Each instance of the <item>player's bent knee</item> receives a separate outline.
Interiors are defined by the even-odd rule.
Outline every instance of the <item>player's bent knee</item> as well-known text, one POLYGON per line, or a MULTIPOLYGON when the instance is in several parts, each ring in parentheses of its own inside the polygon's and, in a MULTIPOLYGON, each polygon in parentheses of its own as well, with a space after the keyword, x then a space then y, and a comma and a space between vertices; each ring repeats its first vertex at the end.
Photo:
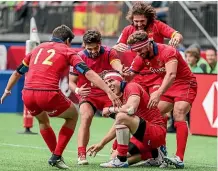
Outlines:
POLYGON ((116 118, 116 123, 119 124, 126 124, 128 121, 129 120, 131 119, 124 113, 117 113, 116 118))

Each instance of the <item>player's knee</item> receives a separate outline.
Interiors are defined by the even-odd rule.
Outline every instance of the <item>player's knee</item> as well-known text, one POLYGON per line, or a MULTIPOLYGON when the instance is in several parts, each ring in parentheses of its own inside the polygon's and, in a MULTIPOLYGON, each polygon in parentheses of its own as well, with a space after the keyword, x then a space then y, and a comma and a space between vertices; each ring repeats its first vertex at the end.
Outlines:
POLYGON ((91 123, 94 115, 93 113, 89 114, 91 113, 83 113, 85 114, 81 114, 81 125, 86 126, 90 126, 91 123))
POLYGON ((116 123, 119 124, 124 124, 125 125, 128 119, 126 115, 127 114, 121 113, 117 113, 116 118, 116 123))
POLYGON ((184 107, 178 106, 175 108, 174 109, 173 114, 175 122, 176 121, 181 121, 185 120, 186 114, 186 109, 184 107))

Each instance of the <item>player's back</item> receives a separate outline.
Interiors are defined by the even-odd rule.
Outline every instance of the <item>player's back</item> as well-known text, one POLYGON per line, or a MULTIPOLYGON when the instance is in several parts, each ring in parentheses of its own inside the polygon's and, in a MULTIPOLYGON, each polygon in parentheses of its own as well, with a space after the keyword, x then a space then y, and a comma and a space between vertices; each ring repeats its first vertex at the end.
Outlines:
POLYGON ((24 88, 27 89, 50 90, 58 90, 59 88, 59 82, 62 72, 68 67, 70 63, 69 59, 67 55, 70 52, 75 53, 68 46, 62 43, 52 42, 47 42, 41 44, 32 51, 30 56, 29 59, 25 57, 24 62, 26 62, 28 66, 29 64, 29 70, 27 76, 26 74, 25 84, 24 88))

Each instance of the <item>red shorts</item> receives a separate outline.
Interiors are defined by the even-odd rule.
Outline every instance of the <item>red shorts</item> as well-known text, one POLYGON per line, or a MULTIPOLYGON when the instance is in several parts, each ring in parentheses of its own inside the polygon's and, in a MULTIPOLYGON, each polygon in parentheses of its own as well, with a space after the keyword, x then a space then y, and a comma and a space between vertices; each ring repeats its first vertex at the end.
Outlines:
POLYGON ((174 103, 178 101, 185 101, 191 104, 192 104, 197 94, 197 82, 193 81, 189 81, 191 82, 177 82, 173 83, 173 85, 169 88, 165 94, 161 96, 161 100, 164 101, 171 102, 169 103, 174 103))
POLYGON ((141 142, 134 137, 131 138, 130 141, 131 142, 136 145, 136 146, 139 150, 142 156, 143 161, 144 160, 150 157, 151 153, 150 155, 151 150, 156 148, 160 147, 160 146, 165 144, 166 132, 166 128, 164 128, 164 126, 159 125, 147 122, 146 123, 146 129, 144 135, 143 142, 141 142))
POLYGON ((80 106, 81 104, 86 102, 90 104, 93 108, 94 112, 96 112, 96 110, 101 110, 102 112, 103 108, 111 106, 112 104, 111 100, 109 99, 107 95, 102 95, 104 96, 88 96, 84 98, 79 97, 79 102, 80 106))
POLYGON ((32 90, 28 90, 24 89, 22 92, 22 98, 26 107, 32 116, 35 116, 39 114, 44 111, 48 112, 50 117, 54 117, 59 115, 61 114, 69 108, 72 102, 60 91, 48 91, 32 90))

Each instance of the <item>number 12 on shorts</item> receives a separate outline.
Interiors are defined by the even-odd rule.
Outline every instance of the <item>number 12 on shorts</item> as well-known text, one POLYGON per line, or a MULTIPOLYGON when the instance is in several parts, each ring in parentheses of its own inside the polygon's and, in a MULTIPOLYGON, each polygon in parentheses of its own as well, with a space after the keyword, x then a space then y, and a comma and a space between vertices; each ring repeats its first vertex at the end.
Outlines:
MULTIPOLYGON (((54 58, 55 52, 55 50, 53 49, 49 49, 48 51, 47 49, 48 57, 46 57, 46 59, 41 63, 44 65, 50 65, 50 67, 53 63, 50 61, 53 56, 54 58)), ((38 60, 38 59, 40 55, 44 49, 42 48, 40 48, 39 52, 38 52, 34 61, 34 64, 37 64, 38 60)))

